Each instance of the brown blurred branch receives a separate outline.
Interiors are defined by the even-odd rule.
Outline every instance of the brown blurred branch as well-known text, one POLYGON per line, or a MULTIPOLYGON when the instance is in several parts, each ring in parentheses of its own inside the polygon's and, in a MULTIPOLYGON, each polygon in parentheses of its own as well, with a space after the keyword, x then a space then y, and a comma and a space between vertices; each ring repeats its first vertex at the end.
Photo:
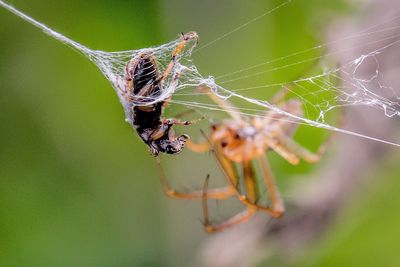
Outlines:
MULTIPOLYGON (((283 258, 292 258, 302 253, 316 238, 321 236, 334 220, 336 215, 357 191, 360 183, 364 183, 366 175, 374 168, 378 167, 380 163, 395 148, 388 145, 359 138, 341 135, 336 138, 334 146, 335 153, 329 158, 327 164, 304 183, 294 186, 289 195, 294 197, 287 204, 288 210, 284 218, 269 222, 262 215, 248 223, 211 237, 204 243, 198 255, 195 267, 247 267, 252 266, 272 255, 277 255, 283 258)), ((354 110, 350 108, 346 114, 346 127, 370 135, 393 140, 398 133, 398 126, 393 119, 386 118, 381 112, 360 111, 360 107, 354 110)), ((385 74, 385 82, 400 89, 400 82, 398 78, 400 71, 400 49, 394 46, 383 51, 384 69, 392 71, 385 74)), ((396 10, 397 6, 396 1, 387 0, 381 1, 371 8, 375 12, 369 16, 371 25, 377 25, 386 19, 395 16, 387 13, 391 10, 396 10)), ((347 62, 362 55, 356 48, 364 41, 360 39, 352 39, 335 44, 334 50, 355 48, 346 54, 342 54, 336 60, 340 62, 347 62)), ((349 36, 360 31, 354 22, 348 22, 337 26, 337 30, 333 29, 330 40, 337 40, 349 36)), ((363 72, 367 75, 376 71, 376 65, 366 63, 363 67, 363 72)), ((367 49, 375 49, 387 45, 391 40, 385 40, 367 49)), ((375 39, 380 40, 385 38, 384 32, 375 39)), ((400 26, 393 23, 385 27, 400 26)), ((369 27, 364 24, 363 28, 369 27)), ((395 35, 392 30, 391 35, 395 35)))

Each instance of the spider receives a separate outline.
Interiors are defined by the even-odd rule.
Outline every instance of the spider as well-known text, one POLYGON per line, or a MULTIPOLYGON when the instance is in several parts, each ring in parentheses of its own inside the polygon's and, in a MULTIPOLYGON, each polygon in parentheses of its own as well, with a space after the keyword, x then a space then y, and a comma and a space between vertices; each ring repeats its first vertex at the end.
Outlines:
MULTIPOLYGON (((125 68, 125 72, 124 85, 119 87, 121 97, 125 103, 128 120, 131 121, 139 136, 149 148, 150 152, 153 156, 157 156, 161 152, 169 154, 178 154, 184 147, 185 143, 190 137, 185 134, 177 136, 172 128, 173 125, 188 125, 197 121, 182 121, 176 118, 163 119, 162 116, 164 107, 168 104, 168 100, 159 101, 153 104, 145 104, 152 101, 164 91, 163 82, 173 69, 176 63, 178 55, 182 52, 188 42, 194 40, 197 44, 198 36, 196 32, 190 32, 182 35, 181 39, 173 51, 171 59, 164 71, 160 76, 155 58, 151 52, 144 52, 140 53, 128 62, 125 68), (137 104, 138 101, 144 105, 137 104)), ((176 87, 179 79, 180 72, 175 70, 169 86, 176 87)))
MULTIPOLYGON (((229 101, 221 99, 206 85, 198 87, 199 92, 205 93, 225 111, 232 117, 224 120, 220 123, 212 125, 210 134, 203 143, 187 142, 187 147, 194 152, 202 153, 212 150, 228 182, 228 186, 220 188, 208 189, 209 175, 205 181, 203 190, 186 193, 175 192, 168 184, 166 178, 161 171, 162 184, 168 196, 177 198, 196 199, 203 199, 204 225, 206 232, 220 231, 248 220, 258 211, 264 211, 276 218, 282 216, 285 210, 283 202, 276 186, 275 179, 266 155, 266 151, 273 150, 294 166, 302 159, 307 162, 312 163, 319 161, 326 148, 328 142, 321 145, 317 153, 311 152, 294 141, 292 137, 296 129, 296 123, 290 122, 284 114, 272 111, 268 111, 261 115, 250 119, 241 115, 238 109, 229 101), (246 209, 223 222, 216 224, 211 224, 209 220, 207 199, 226 199, 235 195, 246 209), (259 205, 260 194, 254 168, 255 163, 259 164, 262 174, 262 179, 271 202, 269 206, 259 205), (244 182, 245 194, 239 189, 240 181, 244 182), (241 177, 238 171, 239 166, 241 170, 241 177)), ((303 115, 301 101, 294 99, 284 100, 288 88, 284 89, 274 96, 272 102, 282 110, 299 117, 303 115)))

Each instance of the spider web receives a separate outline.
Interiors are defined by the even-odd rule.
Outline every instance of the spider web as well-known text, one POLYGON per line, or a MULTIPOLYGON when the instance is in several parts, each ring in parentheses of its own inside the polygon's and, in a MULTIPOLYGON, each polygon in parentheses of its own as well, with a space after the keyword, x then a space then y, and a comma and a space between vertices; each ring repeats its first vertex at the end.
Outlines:
MULTIPOLYGON (((201 113, 208 113, 207 117, 217 117, 217 113, 226 114, 222 108, 209 100, 207 96, 197 91, 198 86, 205 85, 211 89, 213 93, 223 100, 234 102, 240 114, 247 116, 265 116, 267 110, 284 115, 284 120, 298 124, 303 124, 364 138, 400 147, 400 142, 386 140, 331 125, 329 116, 334 112, 347 107, 355 107, 373 109, 380 112, 388 118, 396 118, 400 116, 400 93, 398 89, 384 83, 384 72, 381 65, 383 52, 394 47, 400 47, 400 26, 393 26, 391 22, 398 20, 400 16, 389 19, 351 36, 282 57, 267 61, 216 77, 210 76, 204 76, 198 71, 191 58, 192 53, 205 48, 258 20, 291 2, 290 0, 283 3, 195 50, 195 42, 190 42, 184 51, 179 55, 171 75, 164 80, 164 89, 161 95, 149 96, 150 99, 127 103, 120 93, 124 86, 125 67, 128 62, 140 53, 151 52, 154 56, 161 73, 165 69, 171 58, 172 52, 180 41, 180 37, 173 41, 156 47, 134 50, 111 52, 90 49, 53 30, 4 2, 0 0, 0 5, 21 18, 41 29, 48 35, 73 48, 85 56, 96 65, 110 82, 119 97, 126 112, 134 105, 148 105, 165 100, 173 96, 171 103, 192 108, 201 113), (314 72, 294 80, 269 83, 240 88, 233 88, 234 82, 241 80, 246 80, 250 81, 255 77, 271 72, 285 71, 293 67, 313 64, 318 61, 318 66, 326 66, 322 71, 314 70, 314 72), (251 97, 251 95, 261 95, 266 92, 276 92, 282 89, 287 92, 288 96, 297 98, 302 102, 305 116, 298 116, 282 109, 278 105, 259 97, 251 97), (322 51, 332 44, 363 37, 365 41, 358 47, 346 48, 328 52, 320 56, 310 56, 311 52, 322 51), (339 54, 343 54, 353 49, 359 49, 360 55, 339 66, 331 66, 330 59, 339 54), (177 84, 172 85, 171 78, 176 73, 181 74, 177 84), (290 58, 296 58, 295 62, 287 63, 290 58), (371 49, 375 44, 381 47, 371 49), (370 71, 365 71, 366 66, 370 71)), ((127 121, 131 123, 127 115, 127 121)))

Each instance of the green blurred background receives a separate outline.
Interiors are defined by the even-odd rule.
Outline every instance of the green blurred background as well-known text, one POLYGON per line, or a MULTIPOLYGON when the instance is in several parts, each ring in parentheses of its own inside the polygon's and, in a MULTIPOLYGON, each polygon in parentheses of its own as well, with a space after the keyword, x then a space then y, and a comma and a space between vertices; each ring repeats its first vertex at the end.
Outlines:
MULTIPOLYGON (((162 192, 154 160, 129 125, 125 123, 123 111, 116 96, 109 83, 94 65, 81 55, 47 36, 38 29, 0 8, 0 165, 0 266, 190 266, 194 261, 202 241, 209 238, 202 230, 200 202, 169 200, 162 192)), ((161 44, 174 39, 179 32, 197 31, 203 44, 218 38, 222 34, 276 6, 283 1, 199 1, 169 0, 95 1, 59 0, 26 1, 14 0, 13 5, 54 29, 91 48, 109 51, 135 49, 161 44)), ((383 182, 373 187, 366 186, 361 197, 346 208, 332 228, 311 252, 303 257, 302 266, 400 266, 400 255, 397 251, 400 237, 398 208, 400 204, 398 168, 389 161, 376 173, 383 182)), ((201 73, 219 75, 261 62, 266 58, 276 58, 317 45, 324 38, 323 29, 338 16, 352 12, 342 1, 298 0, 246 28, 196 53, 194 59, 201 73)), ((203 171, 208 163, 186 159, 185 153, 174 161, 165 160, 169 176, 182 172, 192 176, 175 183, 179 188, 195 188, 202 184, 203 171)), ((276 176, 286 178, 277 182, 282 185, 295 175, 311 173, 313 168, 304 164, 295 169, 278 157, 271 156, 276 176)), ((315 148, 314 140, 321 140, 324 135, 321 131, 305 129, 298 137, 306 147, 315 148)), ((294 78, 300 70, 294 68, 287 75, 294 78)), ((175 106, 171 106, 167 114, 176 114, 175 106)), ((279 79, 278 75, 269 74, 268 79, 279 79)))

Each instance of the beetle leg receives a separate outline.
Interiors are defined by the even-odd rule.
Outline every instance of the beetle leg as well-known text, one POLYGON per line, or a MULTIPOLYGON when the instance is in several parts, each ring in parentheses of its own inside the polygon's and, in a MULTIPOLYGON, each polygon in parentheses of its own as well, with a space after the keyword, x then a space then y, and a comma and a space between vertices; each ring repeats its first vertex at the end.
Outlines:
POLYGON ((155 140, 159 139, 163 136, 168 132, 172 130, 168 124, 162 123, 159 127, 152 132, 149 138, 149 140, 155 140))
POLYGON ((177 57, 182 51, 185 47, 188 41, 192 39, 196 39, 197 41, 198 37, 197 34, 195 32, 191 32, 187 34, 182 36, 182 39, 175 48, 172 53, 172 56, 170 61, 168 65, 165 69, 163 73, 157 80, 155 84, 159 83, 160 82, 166 77, 169 75, 173 68, 176 62, 177 57))
POLYGON ((181 121, 177 119, 171 118, 173 119, 164 119, 159 127, 153 131, 149 138, 153 140, 156 140, 160 138, 166 134, 168 132, 170 136, 171 134, 174 135, 173 129, 170 127, 173 125, 188 125, 196 123, 204 118, 196 119, 198 120, 186 121, 181 121))
POLYGON ((133 87, 133 78, 135 77, 132 77, 134 69, 135 69, 138 64, 140 59, 143 58, 144 53, 143 55, 142 53, 140 54, 129 61, 125 67, 125 91, 130 95, 131 95, 134 88, 133 87))
POLYGON ((141 101, 148 99, 153 92, 155 87, 153 83, 151 82, 150 82, 144 86, 138 93, 131 96, 132 100, 136 100, 138 101, 143 100, 141 101))
POLYGON ((178 119, 174 118, 166 119, 164 119, 163 123, 171 125, 187 125, 194 124, 204 119, 204 117, 202 117, 200 118, 195 120, 187 121, 182 121, 178 119))

